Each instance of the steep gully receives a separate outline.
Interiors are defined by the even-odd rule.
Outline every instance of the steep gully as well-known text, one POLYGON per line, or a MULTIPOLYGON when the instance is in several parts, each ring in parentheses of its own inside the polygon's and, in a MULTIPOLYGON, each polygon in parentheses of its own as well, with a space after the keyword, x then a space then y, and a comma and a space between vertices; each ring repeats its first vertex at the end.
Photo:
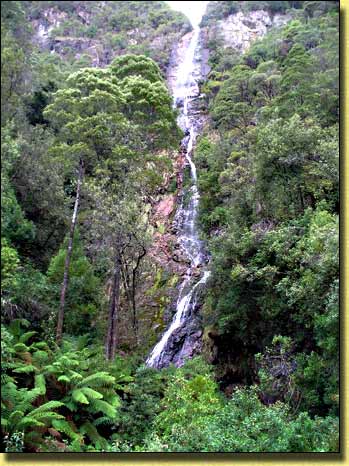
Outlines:
POLYGON ((189 265, 183 281, 179 287, 175 313, 169 326, 146 360, 146 365, 156 368, 164 367, 172 363, 179 367, 188 358, 199 352, 201 332, 196 316, 199 305, 200 292, 204 287, 210 272, 203 267, 207 261, 203 243, 199 237, 197 226, 197 216, 200 195, 198 191, 196 167, 192 157, 196 138, 200 127, 200 116, 195 110, 193 103, 199 96, 199 89, 197 81, 200 76, 200 61, 198 57, 200 53, 200 29, 195 27, 190 41, 185 53, 184 59, 177 69, 175 78, 172 84, 174 106, 180 107, 180 113, 178 119, 178 124, 185 133, 182 143, 182 149, 185 155, 187 165, 190 169, 190 186, 182 188, 179 196, 180 202, 174 221, 178 235, 178 241, 189 261, 189 265), (198 272, 200 276, 198 281, 198 272))

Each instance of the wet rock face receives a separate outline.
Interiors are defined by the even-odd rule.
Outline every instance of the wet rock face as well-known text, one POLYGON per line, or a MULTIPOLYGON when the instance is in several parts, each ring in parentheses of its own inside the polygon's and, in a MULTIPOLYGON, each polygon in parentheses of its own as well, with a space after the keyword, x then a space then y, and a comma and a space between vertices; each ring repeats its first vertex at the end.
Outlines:
POLYGON ((200 354, 202 347, 202 333, 200 319, 195 314, 198 310, 199 306, 197 305, 193 311, 194 315, 188 317, 189 324, 175 329, 162 353, 161 357, 158 362, 156 367, 160 369, 174 363, 176 367, 182 366, 186 360, 200 354))

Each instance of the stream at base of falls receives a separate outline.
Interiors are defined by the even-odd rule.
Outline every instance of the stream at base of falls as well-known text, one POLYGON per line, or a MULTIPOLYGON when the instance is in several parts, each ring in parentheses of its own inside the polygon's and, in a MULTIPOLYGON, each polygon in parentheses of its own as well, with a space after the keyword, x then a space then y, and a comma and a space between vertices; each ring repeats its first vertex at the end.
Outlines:
POLYGON ((178 298, 176 304, 176 311, 169 326, 153 349, 146 361, 146 365, 155 368, 162 368, 172 363, 178 366, 182 365, 186 359, 192 357, 200 350, 201 332, 195 317, 199 303, 200 293, 204 288, 210 273, 205 267, 207 259, 203 243, 200 239, 197 227, 197 218, 199 201, 200 197, 197 184, 197 177, 195 164, 192 158, 197 134, 197 112, 192 112, 191 103, 199 97, 199 88, 197 81, 200 77, 200 72, 197 56, 199 52, 199 42, 200 28, 196 27, 185 53, 184 59, 178 68, 173 88, 174 106, 180 106, 180 113, 178 119, 178 124, 186 135, 182 141, 182 146, 187 165, 190 169, 191 182, 189 187, 183 189, 179 196, 180 204, 175 217, 179 243, 190 262, 183 281, 178 290, 178 298))

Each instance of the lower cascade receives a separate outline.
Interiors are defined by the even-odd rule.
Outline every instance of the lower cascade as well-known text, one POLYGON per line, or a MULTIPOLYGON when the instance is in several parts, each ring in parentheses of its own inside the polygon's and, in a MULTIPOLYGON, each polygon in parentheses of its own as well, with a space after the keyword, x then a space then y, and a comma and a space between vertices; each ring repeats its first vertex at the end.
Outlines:
POLYGON ((172 363, 178 366, 182 365, 186 359, 191 357, 200 350, 200 343, 201 331, 195 318, 200 293, 211 273, 203 268, 206 261, 206 256, 203 243, 200 239, 196 223, 200 195, 198 190, 196 168, 192 158, 197 132, 197 126, 198 114, 191 111, 191 102, 200 95, 197 79, 200 75, 197 66, 196 56, 198 52, 200 28, 196 27, 188 47, 183 61, 177 70, 176 79, 173 90, 175 107, 178 103, 182 104, 177 123, 186 134, 181 143, 187 164, 190 168, 191 185, 180 193, 180 205, 175 218, 178 234, 179 243, 190 262, 183 281, 180 285, 175 314, 171 323, 146 360, 146 365, 155 368, 162 368, 172 363), (184 198, 190 198, 186 202, 184 198))

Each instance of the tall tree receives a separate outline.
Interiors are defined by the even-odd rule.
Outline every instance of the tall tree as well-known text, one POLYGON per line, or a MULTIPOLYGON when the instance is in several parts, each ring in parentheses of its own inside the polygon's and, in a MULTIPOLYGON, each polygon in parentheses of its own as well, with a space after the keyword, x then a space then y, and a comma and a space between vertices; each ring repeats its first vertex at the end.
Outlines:
POLYGON ((51 121, 54 128, 57 132, 57 140, 52 152, 57 156, 65 158, 70 157, 69 161, 76 173, 76 188, 73 212, 70 227, 62 286, 56 333, 56 340, 59 345, 62 337, 66 294, 69 280, 69 269, 72 252, 75 228, 77 223, 81 189, 85 174, 91 174, 98 160, 111 155, 115 144, 128 137, 125 133, 126 119, 120 111, 120 107, 124 100, 117 84, 111 80, 108 71, 93 69, 85 69, 72 75, 68 79, 68 89, 58 91, 54 94, 52 103, 45 109, 44 116, 51 121))
MULTIPOLYGON (((149 191, 149 177, 155 185, 159 180, 154 174, 163 161, 163 157, 157 156, 158 167, 154 166, 153 153, 176 143, 180 135, 176 122, 176 116, 171 105, 171 100, 157 65, 149 58, 127 56, 127 59, 117 59, 107 70, 93 69, 84 69, 71 75, 67 80, 68 88, 56 92, 53 96, 53 101, 44 112, 44 117, 51 121, 57 133, 57 142, 51 151, 57 156, 65 158, 75 171, 77 180, 73 214, 71 222, 56 334, 57 343, 61 342, 63 327, 65 301, 69 278, 69 268, 78 213, 81 187, 85 176, 94 176, 98 173, 111 173, 110 184, 105 190, 106 194, 115 193, 115 182, 119 196, 123 191, 127 179, 132 179, 136 193, 146 196, 149 191)), ((111 309, 116 309, 118 301, 118 290, 120 282, 122 237, 122 233, 115 233, 112 247, 115 253, 113 282, 115 290, 111 297, 111 309)), ((113 342, 108 358, 115 354, 115 325, 111 324, 109 340, 113 342)))

